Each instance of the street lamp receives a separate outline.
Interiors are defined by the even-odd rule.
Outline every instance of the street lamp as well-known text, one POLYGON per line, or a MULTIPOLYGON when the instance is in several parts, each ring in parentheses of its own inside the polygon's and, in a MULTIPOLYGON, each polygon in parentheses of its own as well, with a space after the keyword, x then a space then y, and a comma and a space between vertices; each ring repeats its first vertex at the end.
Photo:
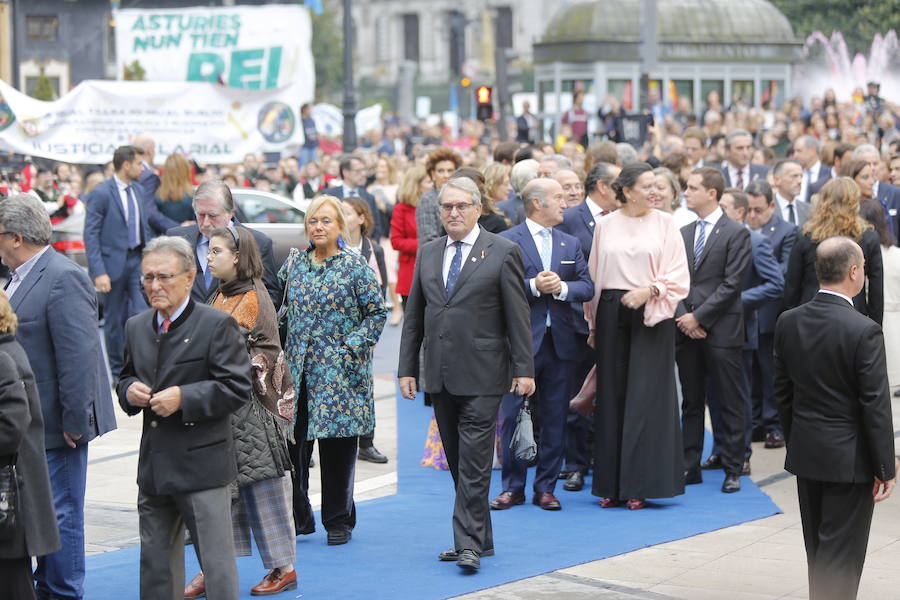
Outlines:
POLYGON ((352 8, 352 0, 343 0, 343 35, 344 39, 343 54, 343 63, 344 83, 343 110, 344 122, 342 139, 344 152, 351 152, 356 148, 357 144, 355 121, 357 106, 353 77, 353 62, 352 57, 353 45, 352 8))

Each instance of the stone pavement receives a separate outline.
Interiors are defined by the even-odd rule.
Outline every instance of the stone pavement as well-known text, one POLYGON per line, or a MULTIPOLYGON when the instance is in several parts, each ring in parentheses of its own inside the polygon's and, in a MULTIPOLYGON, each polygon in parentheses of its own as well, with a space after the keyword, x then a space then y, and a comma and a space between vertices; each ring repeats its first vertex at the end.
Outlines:
MULTIPOLYGON (((636 600, 758 600, 807 597, 806 566, 794 478, 783 471, 784 450, 764 450, 761 443, 755 444, 752 465, 754 481, 777 503, 783 514, 589 563, 459 597, 466 600, 539 600, 563 598, 567 600, 607 599, 636 600)), ((130 418, 118 411, 119 429, 93 442, 90 447, 86 507, 87 549, 90 554, 105 552, 138 544, 135 479, 141 418, 130 418)), ((876 600, 900 597, 900 492, 876 507, 867 561, 858 598, 876 600)), ((363 500, 393 494, 396 490, 396 411, 393 374, 376 375, 376 447, 392 459, 386 466, 357 462, 356 499, 363 500)), ((311 471, 310 483, 313 505, 319 507, 318 467, 311 471)), ((387 346, 396 352, 396 327, 385 331, 387 346)), ((894 430, 900 430, 900 402, 894 401, 894 430)), ((705 477, 721 478, 720 472, 704 472, 705 477)), ((559 496, 565 510, 566 492, 561 490, 559 496)))

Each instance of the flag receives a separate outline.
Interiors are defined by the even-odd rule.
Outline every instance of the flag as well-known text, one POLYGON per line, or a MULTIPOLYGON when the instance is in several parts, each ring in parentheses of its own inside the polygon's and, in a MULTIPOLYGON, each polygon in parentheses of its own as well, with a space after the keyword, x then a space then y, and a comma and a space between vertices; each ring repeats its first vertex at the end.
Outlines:
POLYGON ((677 110, 679 101, 679 96, 676 84, 673 80, 669 80, 668 85, 667 103, 670 109, 677 110))

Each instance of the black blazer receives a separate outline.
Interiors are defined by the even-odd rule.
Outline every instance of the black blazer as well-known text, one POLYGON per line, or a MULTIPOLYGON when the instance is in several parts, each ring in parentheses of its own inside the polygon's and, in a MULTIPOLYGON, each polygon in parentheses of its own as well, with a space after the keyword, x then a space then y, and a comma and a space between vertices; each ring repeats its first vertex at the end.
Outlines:
POLYGON ((219 310, 190 300, 183 314, 171 324, 168 334, 157 334, 156 310, 150 309, 128 320, 125 329, 125 362, 117 388, 120 406, 130 417, 143 412, 143 430, 140 445, 137 483, 142 492, 153 495, 174 494, 225 486, 236 477, 236 466, 231 429, 231 414, 251 398, 251 369, 245 341, 234 318, 219 310), (144 409, 131 405, 126 398, 127 388, 136 381, 143 382, 156 392, 171 386, 181 386, 182 408, 166 418, 158 416, 148 408, 144 409))
MULTIPOLYGON (((277 277, 277 269, 274 257, 272 240, 265 234, 236 222, 236 226, 246 228, 253 236, 260 251, 264 271, 263 276, 263 281, 276 309, 280 307, 283 296, 283 289, 277 277)), ((219 280, 214 277, 208 291, 205 288, 203 273, 199 261, 196 257, 196 247, 200 236, 199 227, 195 225, 175 227, 168 230, 165 235, 184 237, 195 251, 195 265, 197 272, 191 292, 191 297, 196 303, 205 304, 218 289, 219 280)))
MULTIPOLYGON (((815 255, 818 244, 813 242, 809 234, 798 234, 797 238, 792 250, 785 279, 784 310, 794 308, 811 300, 818 292, 819 284, 815 271, 815 255)), ((879 239, 874 230, 866 230, 859 242, 864 255, 868 292, 865 288, 854 299, 854 305, 860 313, 868 316, 880 325, 883 319, 884 301, 883 291, 884 281, 883 265, 879 239)))
POLYGON ((452 394, 461 396, 501 395, 508 392, 512 377, 534 377, 529 304, 524 291, 524 270, 518 244, 482 229, 462 268, 451 295, 447 296, 443 279, 443 260, 448 236, 442 236, 419 248, 410 292, 405 311, 397 376, 419 377, 419 347, 424 345, 425 369, 424 392, 438 393, 445 389, 452 394))
POLYGON ((51 490, 45 451, 42 411, 35 379, 25 352, 11 334, 0 334, 0 465, 10 464, 11 455, 17 454, 16 468, 19 483, 18 523, 12 537, 0 541, 0 559, 8 559, 48 555, 61 547, 51 490))
POLYGON ((749 231, 742 225, 730 219, 723 214, 711 231, 707 230, 707 237, 703 252, 696 265, 693 257, 696 222, 683 226, 681 230, 687 254, 691 283, 687 298, 680 303, 676 311, 676 317, 692 312, 707 334, 706 340, 709 345, 719 347, 742 347, 745 340, 744 314, 741 298, 746 272, 751 263, 752 251, 749 231))
POLYGON ((880 325, 856 312, 843 298, 818 292, 811 301, 782 314, 776 326, 774 355, 775 367, 774 394, 787 443, 786 470, 798 476, 821 481, 852 483, 871 483, 874 476, 885 482, 895 476, 894 445, 889 384, 887 376, 883 335, 880 325))
MULTIPOLYGON (((376 241, 383 237, 389 237, 390 221, 385 222, 385 216, 378 209, 374 196, 363 187, 359 187, 356 191, 360 198, 366 201, 372 214, 374 227, 371 235, 376 241)), ((334 196, 340 199, 344 199, 343 189, 343 185, 339 185, 334 187, 330 187, 323 190, 319 195, 329 195, 334 196)))

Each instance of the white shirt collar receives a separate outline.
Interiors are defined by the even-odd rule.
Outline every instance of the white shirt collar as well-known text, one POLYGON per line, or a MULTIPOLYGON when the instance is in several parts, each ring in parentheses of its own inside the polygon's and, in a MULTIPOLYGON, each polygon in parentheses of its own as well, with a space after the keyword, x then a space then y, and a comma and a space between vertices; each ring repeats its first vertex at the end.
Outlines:
POLYGON ((880 181, 876 179, 873 184, 872 191, 872 195, 873 199, 878 199, 878 192, 880 181))
MULTIPOLYGON (((476 224, 470 232, 460 241, 464 244, 473 245, 477 239, 479 235, 481 230, 480 226, 476 224)), ((455 243, 453 239, 448 235, 446 243, 446 247, 448 247, 455 243)))
POLYGON ((776 192, 775 193, 776 199, 780 206, 786 206, 789 204, 796 203, 796 202, 798 198, 794 198, 794 199, 789 201, 780 195, 780 193, 776 192))
POLYGON ((723 210, 717 206, 715 210, 704 218, 700 219, 698 216, 698 221, 705 221, 709 225, 714 227, 718 221, 724 214, 723 210))
POLYGON ((119 190, 125 190, 130 184, 124 182, 115 174, 113 174, 113 179, 114 179, 119 190))
POLYGON ((601 207, 588 196, 585 201, 589 209, 591 214, 595 220, 601 216, 604 210, 602 207, 601 207))
POLYGON ((17 278, 18 282, 21 282, 30 272, 36 263, 40 258, 51 246, 45 246, 33 256, 16 268, 10 270, 11 275, 17 278))
POLYGON ((552 229, 543 226, 534 221, 529 218, 525 218, 525 222, 532 236, 533 237, 539 234, 542 230, 547 229, 552 229))
POLYGON ((841 298, 848 302, 850 306, 855 308, 855 306, 852 299, 844 294, 836 291, 823 289, 819 289, 819 293, 828 294, 836 296, 841 298))
MULTIPOLYGON (((190 295, 185 300, 173 314, 169 317, 170 323, 173 323, 179 318, 186 308, 190 300, 190 295)), ((164 317, 157 311, 156 315, 157 317, 157 329, 161 326, 163 321, 164 321, 164 317)))

